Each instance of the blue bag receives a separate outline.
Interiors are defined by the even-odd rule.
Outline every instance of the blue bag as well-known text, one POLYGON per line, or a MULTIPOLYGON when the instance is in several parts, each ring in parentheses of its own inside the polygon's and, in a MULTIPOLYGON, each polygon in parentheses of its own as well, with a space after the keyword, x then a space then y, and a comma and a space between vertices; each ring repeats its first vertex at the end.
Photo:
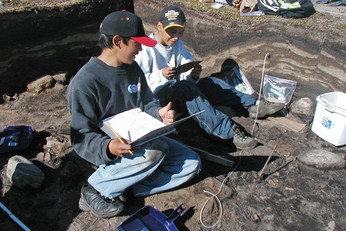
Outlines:
POLYGON ((32 130, 31 126, 26 126, 22 125, 24 126, 9 126, 5 128, 1 133, 0 131, 0 153, 4 153, 8 152, 19 151, 28 148, 30 145, 33 137, 32 130))

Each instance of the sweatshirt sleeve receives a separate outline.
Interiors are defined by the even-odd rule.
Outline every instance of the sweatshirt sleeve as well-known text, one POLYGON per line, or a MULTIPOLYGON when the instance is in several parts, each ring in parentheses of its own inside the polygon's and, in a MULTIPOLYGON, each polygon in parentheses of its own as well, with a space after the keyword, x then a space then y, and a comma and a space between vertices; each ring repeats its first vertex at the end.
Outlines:
POLYGON ((79 156, 91 163, 97 166, 104 164, 112 160, 107 156, 108 150, 108 144, 111 140, 108 136, 104 134, 98 126, 99 121, 98 120, 95 112, 96 104, 94 99, 88 95, 81 91, 75 88, 70 84, 68 94, 68 100, 71 117, 71 142, 75 151, 76 151, 79 156))

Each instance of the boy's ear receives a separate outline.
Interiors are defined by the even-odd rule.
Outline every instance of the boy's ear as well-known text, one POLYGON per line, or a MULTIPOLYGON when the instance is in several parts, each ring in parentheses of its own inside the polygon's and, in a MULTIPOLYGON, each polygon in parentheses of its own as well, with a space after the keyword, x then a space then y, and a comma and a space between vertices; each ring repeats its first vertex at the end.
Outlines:
POLYGON ((122 39, 122 37, 118 35, 114 35, 116 36, 113 36, 112 42, 114 46, 119 46, 120 43, 122 39))
POLYGON ((161 22, 158 22, 157 24, 157 28, 159 31, 163 31, 163 26, 161 22))

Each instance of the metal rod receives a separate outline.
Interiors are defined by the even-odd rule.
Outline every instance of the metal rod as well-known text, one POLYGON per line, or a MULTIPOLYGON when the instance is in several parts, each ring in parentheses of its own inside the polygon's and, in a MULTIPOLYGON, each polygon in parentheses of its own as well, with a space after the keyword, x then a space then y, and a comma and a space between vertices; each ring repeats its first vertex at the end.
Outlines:
POLYGON ((0 206, 14 221, 22 228, 24 229, 22 230, 29 231, 31 230, 24 224, 15 216, 13 214, 10 210, 6 209, 8 208, 0 202, 0 206))
POLYGON ((269 162, 269 161, 271 158, 271 157, 275 151, 276 147, 277 149, 278 144, 278 142, 274 147, 266 162, 261 171, 259 175, 257 176, 261 179, 262 178, 262 174, 264 170, 269 162))
POLYGON ((218 155, 210 153, 204 150, 194 147, 190 146, 185 144, 185 146, 189 147, 190 148, 200 152, 200 156, 205 159, 221 165, 227 167, 232 167, 234 164, 235 163, 231 160, 230 160, 218 155))

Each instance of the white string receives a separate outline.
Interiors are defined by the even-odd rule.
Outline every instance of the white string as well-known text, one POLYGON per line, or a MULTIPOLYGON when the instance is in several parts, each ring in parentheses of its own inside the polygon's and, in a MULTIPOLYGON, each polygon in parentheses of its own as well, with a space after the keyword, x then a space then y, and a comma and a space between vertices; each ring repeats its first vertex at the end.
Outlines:
POLYGON ((261 94, 262 96, 262 90, 264 77, 265 69, 265 65, 267 57, 268 56, 271 54, 267 53, 264 58, 263 66, 262 71, 261 81, 260 86, 259 95, 258 97, 259 103, 257 107, 256 114, 254 122, 251 133, 252 137, 253 135, 255 126, 257 122, 257 119, 259 111, 260 103, 262 99, 261 94))
MULTIPOLYGON (((222 204, 220 200, 217 195, 220 193, 225 182, 232 174, 236 169, 238 166, 240 162, 240 160, 239 161, 237 165, 225 178, 222 182, 220 186, 219 191, 215 194, 212 193, 208 191, 204 190, 202 191, 211 195, 213 195, 207 199, 203 205, 200 212, 200 221, 203 227, 208 228, 212 228, 216 226, 219 222, 222 216, 223 211, 222 208, 222 204), (217 202, 220 209, 220 214, 217 221, 212 225, 209 226, 204 224, 202 216, 204 209, 207 204, 212 198, 215 198, 217 202)), ((267 53, 264 58, 264 61, 262 71, 261 81, 260 85, 259 96, 258 98, 259 102, 260 103, 262 99, 261 94, 262 96, 262 91, 264 75, 265 71, 265 65, 267 57, 268 56, 271 54, 267 53)), ((253 134, 259 111, 259 103, 257 108, 255 119, 252 130, 251 135, 253 135, 253 134)), ((240 158, 242 157, 241 156, 242 152, 240 155, 240 158)))
POLYGON ((220 220, 222 216, 222 204, 220 200, 217 196, 217 194, 214 194, 208 191, 204 190, 202 191, 208 193, 212 195, 212 197, 209 197, 202 207, 200 214, 200 221, 202 225, 206 228, 213 228, 220 220), (216 199, 220 208, 220 214, 217 221, 212 225, 210 226, 205 225, 202 218, 202 211, 204 211, 204 209, 208 201, 214 197, 216 199))
POLYGON ((223 211, 222 208, 222 204, 220 200, 217 196, 220 193, 225 182, 232 174, 235 171, 239 164, 241 159, 242 151, 240 154, 240 158, 237 165, 236 166, 225 178, 222 182, 218 191, 216 194, 214 194, 208 191, 204 190, 202 191, 208 193, 212 196, 207 199, 203 205, 200 212, 200 221, 203 227, 208 228, 212 228, 219 223, 220 220, 222 216, 223 211), (203 221, 202 214, 204 210, 204 209, 207 204, 212 198, 215 198, 217 200, 219 208, 220 208, 220 214, 217 221, 212 225, 211 226, 205 225, 203 221))

